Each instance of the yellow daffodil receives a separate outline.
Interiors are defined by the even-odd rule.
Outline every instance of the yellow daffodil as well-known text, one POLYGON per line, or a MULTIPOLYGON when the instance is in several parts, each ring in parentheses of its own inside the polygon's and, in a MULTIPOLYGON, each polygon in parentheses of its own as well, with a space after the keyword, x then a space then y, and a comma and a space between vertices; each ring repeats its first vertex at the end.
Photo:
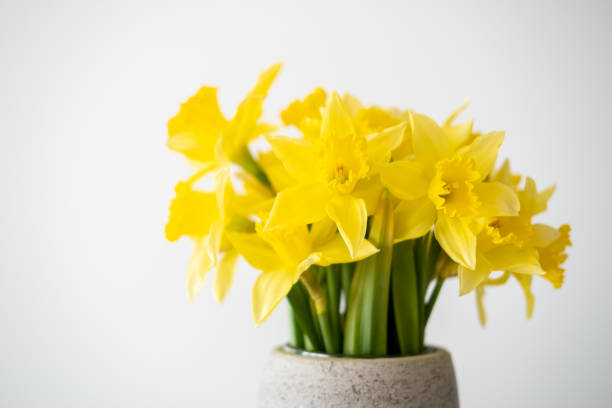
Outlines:
MULTIPOLYGON (((386 129, 400 124, 409 120, 409 112, 396 109, 386 109, 376 106, 365 107, 354 95, 346 93, 342 98, 344 108, 353 121, 356 133, 365 136, 380 132, 386 129)), ((282 122, 288 126, 292 125, 298 128, 306 140, 315 142, 321 134, 321 127, 322 119, 321 110, 326 105, 327 93, 321 88, 317 88, 302 100, 297 100, 291 103, 281 114, 282 122)), ((394 160, 400 155, 408 155, 413 151, 407 135, 408 127, 404 127, 403 141, 392 152, 394 160)))
POLYGON ((264 71, 260 76, 255 86, 243 101, 239 105, 233 118, 229 120, 225 119, 218 105, 216 88, 204 86, 192 97, 182 104, 179 113, 168 122, 168 137, 167 144, 169 148, 183 154, 198 167, 216 167, 215 163, 240 160, 239 156, 248 142, 257 136, 270 130, 270 126, 259 122, 262 111, 263 102, 272 83, 281 67, 281 64, 275 64, 264 71))
POLYGON ((241 211, 245 206, 246 199, 235 194, 229 181, 229 169, 223 168, 216 172, 215 177, 216 192, 205 192, 194 189, 194 185, 208 169, 201 170, 189 179, 178 183, 175 189, 176 195, 171 203, 169 219, 165 229, 167 239, 172 242, 177 240, 182 236, 188 236, 194 243, 194 250, 187 267, 187 294, 192 301, 202 288, 207 274, 212 268, 217 267, 214 286, 214 292, 219 303, 223 300, 233 281, 234 268, 238 255, 237 251, 230 246, 223 232, 229 227, 234 230, 244 230, 249 228, 250 221, 241 215, 241 211))
POLYGON ((226 232, 228 237, 232 244, 250 265, 262 272, 255 283, 252 296, 252 308, 254 321, 258 325, 265 321, 271 313, 285 296, 300 277, 311 265, 319 265, 324 266, 332 264, 349 262, 365 258, 378 251, 375 247, 364 239, 351 256, 341 237, 336 234, 332 223, 324 221, 314 224, 310 231, 306 225, 294 227, 287 227, 264 231, 261 224, 257 224, 255 233, 226 232))
POLYGON ((425 115, 410 113, 410 119, 414 160, 400 160, 379 166, 382 182, 394 195, 403 200, 396 209, 398 221, 396 236, 396 242, 424 235, 435 223, 435 236, 442 247, 454 261, 472 270, 476 267, 477 220, 482 217, 506 215, 513 216, 518 213, 519 203, 515 192, 509 187, 500 182, 490 182, 486 180, 494 164, 498 150, 503 140, 504 132, 493 132, 477 136, 470 144, 457 148, 446 131, 425 115))
MULTIPOLYGON (((572 245, 569 236, 570 229, 569 225, 565 224, 558 228, 558 237, 547 245, 542 247, 536 247, 539 257, 540 266, 543 274, 539 275, 543 278, 549 280, 555 289, 559 289, 563 283, 563 277, 565 269, 561 266, 567 258, 566 247, 572 245)), ((516 279, 524 293, 526 301, 526 314, 527 318, 531 318, 533 314, 535 302, 535 298, 531 289, 531 285, 533 280, 533 275, 521 273, 512 273, 507 270, 499 278, 493 279, 488 278, 479 285, 476 289, 478 312, 480 323, 484 326, 487 320, 486 310, 484 304, 484 299, 486 287, 502 285, 507 282, 508 278, 512 276, 516 279)))
POLYGON ((352 120, 345 109, 338 95, 333 93, 324 111, 320 137, 313 143, 309 141, 280 136, 267 138, 273 149, 293 178, 299 183, 295 186, 281 191, 277 196, 265 229, 267 231, 282 227, 306 225, 328 217, 334 221, 351 254, 355 255, 364 238, 367 222, 367 216, 373 212, 382 188, 374 175, 375 164, 387 162, 390 158, 390 153, 401 141, 404 125, 401 124, 371 135, 367 138, 357 134, 352 120))
POLYGON ((313 92, 308 95, 302 100, 297 100, 291 103, 280 115, 282 120, 285 125, 289 126, 293 125, 301 131, 305 139, 311 141, 315 141, 320 135, 321 117, 321 109, 326 105, 327 93, 321 88, 316 88, 313 92))
POLYGON ((553 228, 544 224, 533 224, 532 219, 535 215, 545 210, 548 201, 554 191, 554 186, 538 193, 533 179, 527 178, 524 189, 518 190, 516 177, 510 173, 509 163, 505 163, 497 173, 492 175, 491 179, 503 184, 517 192, 520 205, 520 212, 515 216, 507 216, 487 217, 480 219, 480 232, 478 236, 477 259, 475 267, 471 268, 461 264, 458 269, 460 284, 460 294, 465 294, 473 290, 482 282, 486 280, 492 271, 508 271, 519 274, 531 275, 545 273, 540 266, 537 247, 547 245, 558 237, 558 232, 553 228))
POLYGON ((480 321, 486 323, 484 297, 487 289, 516 279, 525 294, 528 318, 534 311, 533 276, 541 276, 557 288, 563 285, 566 248, 571 245, 568 224, 557 228, 533 221, 546 207, 555 187, 539 191, 534 181, 512 173, 508 161, 492 172, 505 132, 474 132, 472 120, 457 121, 470 100, 455 109, 441 126, 423 113, 364 104, 348 92, 341 96, 318 87, 304 98, 294 101, 279 114, 287 134, 276 134, 281 127, 261 121, 263 102, 281 66, 276 63, 261 73, 256 84, 239 105, 232 119, 226 119, 219 108, 216 88, 204 87, 180 106, 178 114, 168 122, 168 147, 184 155, 197 169, 194 175, 176 186, 165 231, 169 242, 185 236, 195 244, 187 269, 187 294, 192 300, 201 289, 209 270, 216 268, 214 295, 221 302, 232 284, 238 256, 260 271, 252 290, 252 315, 257 326, 267 319, 283 298, 288 297, 291 320, 290 346, 311 351, 360 356, 382 356, 388 353, 417 354, 425 351, 425 328, 446 278, 458 277, 460 295, 475 291, 480 321), (263 136, 271 148, 253 156, 254 139, 263 136))
POLYGON ((564 225, 557 229, 547 225, 533 222, 533 217, 547 209, 547 203, 554 191, 554 186, 538 192, 535 182, 527 176, 523 190, 518 188, 520 176, 510 173, 509 161, 506 161, 498 172, 490 176, 494 180, 498 180, 517 190, 521 208, 518 215, 514 217, 499 217, 487 219, 479 237, 477 269, 470 271, 460 265, 458 269, 461 281, 461 295, 476 288, 476 292, 481 323, 485 325, 486 319, 483 299, 486 286, 501 285, 512 275, 518 281, 525 295, 527 306, 527 318, 532 316, 534 305, 534 297, 530 287, 534 275, 538 275, 550 281, 556 289, 562 286, 564 269, 560 266, 566 260, 565 248, 570 245, 569 234, 570 229, 568 225, 564 225), (505 271, 499 279, 488 279, 491 271, 505 271))

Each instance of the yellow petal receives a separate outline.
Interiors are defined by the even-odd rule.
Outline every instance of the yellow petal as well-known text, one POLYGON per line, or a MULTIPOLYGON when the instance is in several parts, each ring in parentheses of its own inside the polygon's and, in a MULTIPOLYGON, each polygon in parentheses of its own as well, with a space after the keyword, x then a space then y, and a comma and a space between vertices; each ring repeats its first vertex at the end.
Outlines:
POLYGON ((360 245, 356 250, 354 256, 351 256, 346 244, 340 235, 336 235, 335 237, 324 244, 314 249, 315 252, 319 255, 320 259, 317 264, 324 266, 332 264, 346 263, 360 260, 366 258, 379 251, 378 249, 367 240, 364 239, 360 245))
POLYGON ((525 264, 519 264, 508 268, 507 270, 513 274, 528 275, 543 275, 544 273, 543 269, 539 265, 525 264))
POLYGON ((325 207, 330 198, 330 194, 326 186, 321 184, 302 184, 279 193, 276 198, 269 217, 265 226, 265 230, 275 229, 273 228, 296 226, 309 224, 321 220, 326 216, 325 207))
POLYGON ((239 254, 235 249, 231 249, 226 251, 220 262, 218 263, 215 277, 214 290, 215 297, 220 304, 223 301, 227 293, 233 282, 236 262, 239 254))
POLYGON ((555 190, 555 186, 554 185, 538 193, 535 181, 531 177, 526 177, 524 189, 519 194, 522 205, 524 208, 524 213, 531 215, 537 214, 546 210, 548 201, 552 196, 555 190))
POLYGON ((208 256, 212 261, 214 266, 216 265, 219 252, 222 240, 223 226, 223 222, 219 220, 214 222, 211 226, 208 236, 207 245, 208 256))
POLYGON ((468 96, 464 101, 458 108, 454 109, 450 116, 447 119, 444 124, 444 127, 451 126, 453 121, 455 120, 457 116, 465 110, 468 106, 470 102, 470 98, 468 96))
POLYGON ((189 158, 201 162, 212 162, 214 158, 214 147, 227 122, 220 111, 217 100, 217 88, 202 87, 194 96, 181 105, 179 113, 168 122, 168 137, 167 144, 170 149, 184 154, 189 158))
POLYGON ((241 215, 247 217, 265 209, 266 213, 270 211, 275 197, 269 188, 263 185, 254 177, 248 173, 244 172, 238 172, 236 176, 241 182, 246 194, 237 194, 230 188, 231 194, 226 202, 226 213, 230 215, 241 215))
POLYGON ((480 215, 489 217, 498 216, 515 216, 519 213, 520 203, 516 193, 512 188, 499 182, 483 182, 475 184, 474 191, 481 203, 477 210, 480 215))
POLYGON ((271 144, 273 150, 278 157, 282 162, 287 170, 296 180, 301 181, 309 182, 318 175, 321 171, 316 157, 315 148, 311 143, 305 140, 292 138, 284 136, 275 136, 273 137, 267 137, 267 141, 271 144))
POLYGON ((423 171, 423 165, 419 162, 402 160, 386 164, 382 164, 378 166, 382 183, 392 194, 401 199, 406 200, 415 200, 427 194, 429 181, 425 178, 423 171))
POLYGON ((403 201, 395 208, 394 215, 394 243, 400 242, 405 240, 417 238, 428 232, 434 224, 436 217, 436 210, 433 204, 426 196, 422 198, 410 201, 403 201))
MULTIPOLYGON (((401 143, 395 149, 392 153, 392 159, 396 161, 399 160, 403 160, 413 155, 412 136, 412 126, 410 125, 405 127, 401 143)), ((402 112, 397 114, 403 119, 407 119, 409 124, 409 112, 402 112)))
POLYGON ((544 224, 539 223, 537 224, 533 224, 533 228, 534 244, 537 247, 545 247, 547 246, 560 237, 559 231, 555 228, 551 226, 544 224))
POLYGON ((325 109, 323 116, 321 132, 321 137, 325 139, 343 139, 356 134, 352 119, 345 109, 338 94, 334 91, 331 95, 330 100, 325 109))
POLYGON ((535 299, 531 289, 532 275, 524 275, 516 274, 515 277, 518 281, 525 295, 526 301, 526 314, 527 318, 531 318, 533 314, 535 299))
POLYGON ((504 139, 504 132, 500 131, 496 131, 478 136, 472 143, 459 151, 462 156, 468 157, 473 159, 475 164, 475 169, 480 175, 481 179, 483 179, 491 173, 497 157, 498 151, 504 139))
POLYGON ((233 190, 230 181, 230 170, 229 166, 220 168, 216 172, 214 181, 217 200, 217 204, 221 218, 229 216, 228 212, 232 194, 233 190))
POLYGON ((470 228, 467 220, 459 217, 450 217, 438 210, 437 220, 435 227, 435 237, 449 257, 459 264, 467 268, 472 269, 476 268, 476 237, 470 228))
POLYGON ((325 106, 327 95, 324 89, 320 88, 317 88, 305 97, 303 101, 297 100, 293 102, 284 110, 283 110, 280 115, 283 122, 286 126, 293 125, 299 128, 302 128, 305 120, 308 119, 321 120, 321 108, 325 106))
POLYGON ((545 211, 547 208, 547 203, 554 193, 556 189, 556 185, 554 185, 538 193, 535 201, 534 210, 533 214, 538 214, 545 211))
POLYGON ((365 202, 368 215, 372 215, 376 209, 380 197, 383 189, 380 179, 381 178, 377 175, 359 181, 356 185, 351 195, 355 197, 362 198, 365 202))
POLYGON ((259 75, 258 80, 256 84, 250 93, 250 95, 257 95, 265 97, 269 89, 277 75, 282 66, 282 63, 276 63, 269 67, 265 70, 259 75))
POLYGON ((473 125, 473 120, 468 121, 457 125, 448 126, 444 126, 444 130, 451 145, 452 150, 456 150, 460 148, 470 142, 473 135, 472 131, 473 125))
POLYGON ((493 270, 508 270, 516 273, 539 274, 544 273, 539 266, 537 249, 528 247, 518 248, 512 244, 508 244, 497 247, 487 252, 486 257, 492 266, 493 270))
POLYGON ((367 138, 367 148, 369 158, 374 162, 383 163, 388 162, 391 157, 391 152, 401 144, 405 128, 407 127, 407 122, 403 122, 398 125, 390 127, 378 133, 371 134, 367 138))
POLYGON ((410 112, 410 121, 412 129, 412 134, 413 150, 418 161, 433 165, 440 159, 450 156, 452 152, 450 144, 443 130, 431 119, 424 115, 410 112))
POLYGON ((187 269, 187 275, 186 284, 187 294, 190 300, 193 301, 195 297, 200 291, 204 283, 206 275, 214 266, 214 261, 210 258, 208 250, 208 236, 197 239, 194 239, 194 249, 189 261, 187 269))
POLYGON ((257 160, 270 181, 275 191, 282 191, 296 184, 295 180, 287 170, 283 163, 276 155, 273 151, 262 153, 260 153, 257 160))
MULTIPOLYGON (((235 115, 229 123, 224 131, 220 140, 223 154, 231 160, 240 150, 248 142, 260 134, 261 128, 257 127, 257 122, 263 111, 263 96, 257 95, 249 96, 242 101, 237 110, 235 115)), ((221 149, 217 149, 216 157, 223 156, 218 153, 221 149)))
POLYGON ((259 325, 265 321, 280 302, 287 294, 296 281, 294 278, 295 274, 287 270, 282 269, 261 273, 256 281, 252 291, 252 314, 256 325, 259 325))
POLYGON ((208 234, 212 223, 220 218, 215 194, 197 191, 192 189, 190 180, 186 182, 182 181, 175 186, 176 197, 171 201, 169 215, 169 219, 165 229, 166 238, 172 242, 177 240, 182 236, 202 237, 208 234))
POLYGON ((484 257, 478 257, 478 260, 474 269, 467 268, 460 264, 457 269, 458 271, 460 295, 462 296, 477 288, 483 281, 485 281, 492 271, 491 266, 484 257))
POLYGON ((351 256, 355 256, 357 250, 361 245, 364 239, 367 225, 367 211, 365 203, 363 199, 353 197, 349 195, 335 195, 328 203, 326 207, 326 211, 329 217, 336 223, 337 227, 349 250, 351 256))
POLYGON ((282 265, 278 255, 274 251, 264 240, 255 233, 241 233, 226 231, 225 234, 232 245, 243 257, 251 266, 262 271, 271 271, 279 269, 282 265))
POLYGON ((331 240, 335 236, 337 229, 336 224, 329 218, 327 217, 317 222, 312 224, 309 233, 311 242, 313 247, 318 247, 331 240))
POLYGON ((365 108, 365 107, 359 99, 353 95, 349 93, 345 93, 342 98, 342 101, 346 110, 351 117, 356 118, 361 110, 365 108))

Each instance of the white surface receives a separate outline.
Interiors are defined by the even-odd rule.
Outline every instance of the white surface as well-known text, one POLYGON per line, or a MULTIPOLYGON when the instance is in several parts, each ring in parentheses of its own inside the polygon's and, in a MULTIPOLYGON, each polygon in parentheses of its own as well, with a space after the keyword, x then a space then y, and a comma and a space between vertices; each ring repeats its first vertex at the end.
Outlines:
POLYGON ((0 405, 4 407, 168 407, 240 407, 252 405, 268 350, 288 338, 284 305, 260 328, 254 329, 250 316, 250 288, 256 272, 241 264, 236 286, 222 307, 215 306, 209 283, 193 305, 184 294, 184 269, 191 249, 189 243, 168 244, 162 231, 175 182, 191 172, 181 157, 164 148, 166 123, 182 102, 204 84, 218 85, 222 106, 229 115, 261 69, 280 59, 286 64, 270 95, 266 112, 272 113, 317 85, 353 92, 367 103, 410 107, 442 119, 469 94, 473 101, 468 113, 482 130, 507 129, 502 155, 511 157, 515 168, 533 176, 542 187, 557 182, 558 190, 543 221, 558 224, 568 221, 574 227, 565 288, 555 292, 545 281, 535 284, 536 308, 533 320, 524 320, 524 301, 517 283, 488 293, 489 326, 483 330, 478 325, 473 295, 458 299, 456 281, 445 287, 428 331, 429 342, 443 345, 453 352, 463 407, 610 406, 609 379, 612 375, 610 311, 610 180, 611 8, 610 3, 496 2, 459 6, 455 1, 424 9, 404 2, 341 6, 260 2, 258 7, 173 2, 111 3, 96 1, 67 3, 3 1, 0 7, 0 180, 3 192, 0 207, 0 405))

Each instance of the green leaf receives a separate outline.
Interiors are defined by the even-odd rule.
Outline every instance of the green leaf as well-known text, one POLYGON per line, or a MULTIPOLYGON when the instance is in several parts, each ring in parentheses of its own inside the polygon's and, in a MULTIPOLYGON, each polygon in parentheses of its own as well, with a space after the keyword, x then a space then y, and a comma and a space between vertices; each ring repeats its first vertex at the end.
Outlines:
POLYGON ((393 241, 393 207, 389 193, 384 191, 372 219, 368 240, 381 251, 357 263, 348 302, 347 320, 345 332, 344 350, 345 354, 360 356, 383 356, 387 354, 387 329, 393 241))
POLYGON ((423 347, 420 334, 420 291, 415 264, 414 250, 415 240, 411 240, 398 243, 394 246, 391 279, 393 295, 393 304, 396 330, 401 352, 403 354, 416 354, 420 353, 423 347))
POLYGON ((292 288, 288 294, 287 298, 295 314, 296 320, 311 346, 314 348, 314 351, 323 351, 323 344, 312 316, 311 304, 309 296, 306 290, 301 282, 297 282, 292 288))
POLYGON ((293 347, 299 349, 304 349, 304 335, 302 330, 300 326, 297 321, 295 312, 290 304, 289 308, 290 322, 290 339, 289 344, 293 347))

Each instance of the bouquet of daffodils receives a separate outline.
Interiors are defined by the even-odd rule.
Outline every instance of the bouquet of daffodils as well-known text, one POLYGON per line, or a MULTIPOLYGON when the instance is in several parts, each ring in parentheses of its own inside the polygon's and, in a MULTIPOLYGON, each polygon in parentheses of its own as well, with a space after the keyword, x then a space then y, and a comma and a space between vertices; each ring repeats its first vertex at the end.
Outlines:
POLYGON ((319 88, 281 111, 279 124, 261 121, 264 99, 281 66, 276 64, 264 71, 230 120, 220 112, 215 88, 204 86, 181 106, 179 113, 169 121, 167 147, 184 155, 196 170, 190 178, 177 184, 165 233, 170 242, 187 235, 195 246, 187 268, 187 293, 192 300, 202 288, 206 275, 215 268, 214 294, 222 302, 233 280, 239 256, 260 272, 252 290, 252 315, 257 326, 265 321, 283 299, 288 298, 291 325, 290 346, 304 350, 358 356, 377 356, 423 353, 426 326, 445 279, 458 278, 460 295, 475 292, 481 323, 486 321, 483 299, 486 288, 516 279, 525 294, 528 318, 533 312, 532 278, 544 278, 558 289, 563 283, 565 251, 570 242, 568 224, 557 228, 532 221, 535 216, 545 210, 555 187, 539 190, 533 180, 512 173, 508 161, 496 167, 497 154, 505 135, 502 131, 474 132, 472 120, 456 123, 467 102, 452 113, 442 125, 415 111, 366 106, 350 94, 329 93, 319 88), (265 139, 267 148, 255 154, 252 141, 265 139))

